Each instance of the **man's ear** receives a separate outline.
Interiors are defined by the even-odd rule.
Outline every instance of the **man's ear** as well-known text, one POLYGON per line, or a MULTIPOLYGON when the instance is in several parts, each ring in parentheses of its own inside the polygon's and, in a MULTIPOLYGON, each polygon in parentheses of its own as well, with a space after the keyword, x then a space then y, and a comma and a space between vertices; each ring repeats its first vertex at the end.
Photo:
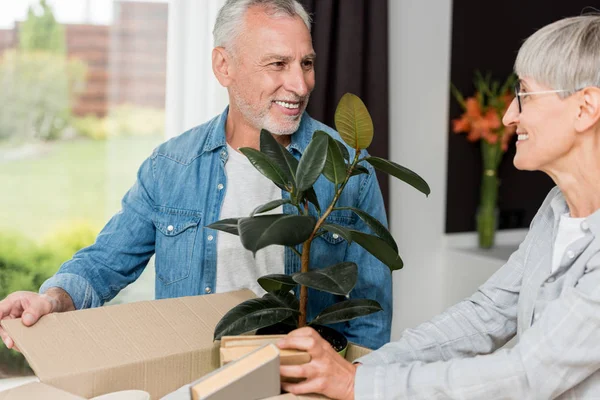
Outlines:
POLYGON ((212 52, 212 66, 213 72, 215 76, 219 82, 223 87, 228 87, 232 80, 231 74, 232 72, 232 68, 231 57, 227 51, 222 47, 215 47, 212 52))
POLYGON ((586 87, 580 91, 579 110, 575 124, 575 129, 579 132, 587 131, 600 123, 600 88, 596 87, 586 87))

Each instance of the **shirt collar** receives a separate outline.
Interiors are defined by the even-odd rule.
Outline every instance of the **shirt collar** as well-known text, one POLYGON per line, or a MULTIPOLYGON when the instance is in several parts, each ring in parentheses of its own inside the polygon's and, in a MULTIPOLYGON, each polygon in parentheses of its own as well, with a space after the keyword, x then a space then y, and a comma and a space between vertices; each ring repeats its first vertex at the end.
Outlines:
MULTIPOLYGON (((228 105, 221 115, 216 118, 213 125, 209 131, 203 150, 203 152, 209 152, 226 146, 225 128, 229 109, 228 105)), ((311 137, 312 120, 305 110, 302 116, 298 130, 293 134, 291 136, 290 150, 296 151, 301 155, 309 144, 311 137)))
MULTIPOLYGON (((555 226, 555 230, 561 216, 569 212, 569 208, 565 198, 561 191, 561 194, 552 199, 550 204, 554 214, 555 226)), ((600 209, 585 218, 585 219, 582 223, 582 227, 585 230, 589 229, 596 237, 600 237, 600 209)))
POLYGON ((560 195, 556 196, 551 200, 551 204, 550 204, 553 211, 554 220, 559 222, 561 215, 568 213, 569 213, 569 209, 565 199, 561 192, 560 191, 560 195))
POLYGON ((214 123, 208 131, 208 135, 202 152, 210 152, 225 146, 226 144, 225 130, 225 126, 227 119, 229 108, 229 106, 227 106, 221 115, 214 119, 214 123))

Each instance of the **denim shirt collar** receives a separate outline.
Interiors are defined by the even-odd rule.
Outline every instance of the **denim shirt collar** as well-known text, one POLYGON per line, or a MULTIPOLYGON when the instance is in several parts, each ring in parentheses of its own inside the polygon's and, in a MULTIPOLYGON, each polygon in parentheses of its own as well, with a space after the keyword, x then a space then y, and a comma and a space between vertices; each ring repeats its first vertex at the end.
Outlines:
POLYGON ((213 126, 208 130, 208 134, 203 148, 202 153, 207 152, 211 152, 222 147, 226 146, 225 126, 226 124, 228 114, 229 106, 227 106, 222 114, 213 120, 214 122, 213 126))
MULTIPOLYGON (((227 106, 221 115, 218 116, 214 121, 213 129, 209 129, 208 133, 202 152, 211 152, 222 147, 226 146, 226 141, 225 128, 228 116, 229 106, 227 106)), ((305 110, 302 116, 300 124, 298 129, 295 133, 291 135, 291 142, 289 148, 291 150, 296 151, 301 155, 308 145, 312 136, 311 128, 312 126, 312 122, 310 117, 305 110)))

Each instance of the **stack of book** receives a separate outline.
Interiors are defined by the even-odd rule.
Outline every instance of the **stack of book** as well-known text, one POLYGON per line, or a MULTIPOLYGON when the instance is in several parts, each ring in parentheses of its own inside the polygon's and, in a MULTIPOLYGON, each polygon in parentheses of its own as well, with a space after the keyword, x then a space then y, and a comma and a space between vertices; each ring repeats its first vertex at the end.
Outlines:
MULTIPOLYGON (((311 358, 309 354, 303 351, 295 350, 280 350, 274 345, 283 335, 252 336, 230 336, 221 338, 220 359, 221 368, 190 384, 190 393, 193 400, 215 400, 240 399, 255 400, 269 398, 278 398, 281 392, 280 387, 280 381, 294 381, 285 377, 279 377, 279 365, 296 365, 309 362, 311 358)), ((293 399, 300 398, 288 394, 293 399)))

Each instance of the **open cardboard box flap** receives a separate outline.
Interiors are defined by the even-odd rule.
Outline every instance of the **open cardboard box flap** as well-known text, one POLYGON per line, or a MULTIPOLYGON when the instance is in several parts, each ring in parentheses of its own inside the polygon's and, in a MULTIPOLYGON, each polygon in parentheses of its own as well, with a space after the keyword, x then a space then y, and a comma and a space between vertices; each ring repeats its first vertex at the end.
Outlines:
MULTIPOLYGON (((213 342, 214 328, 225 313, 238 304, 248 299, 256 297, 250 289, 227 293, 138 302, 48 315, 43 317, 33 327, 25 327, 20 320, 4 320, 0 323, 22 352, 41 383, 87 399, 104 394, 129 389, 139 389, 150 393, 152 399, 157 399, 195 380, 219 367, 219 342, 213 342)), ((351 361, 369 351, 358 346, 350 346, 347 357, 351 361)), ((38 386, 34 390, 43 390, 44 386, 38 386)))

